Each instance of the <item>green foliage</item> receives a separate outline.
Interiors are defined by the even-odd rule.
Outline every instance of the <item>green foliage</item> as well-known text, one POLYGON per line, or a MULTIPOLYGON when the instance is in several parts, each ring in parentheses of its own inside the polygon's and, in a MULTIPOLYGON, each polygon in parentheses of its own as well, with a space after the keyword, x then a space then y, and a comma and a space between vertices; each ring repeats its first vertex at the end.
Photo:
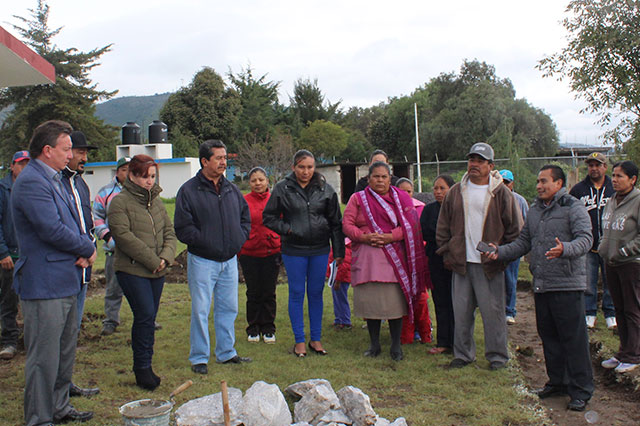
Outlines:
POLYGON ((148 126, 155 120, 159 119, 160 115, 160 110, 169 97, 171 93, 164 93, 147 96, 130 96, 115 98, 96 105, 96 116, 101 119, 107 124, 119 127, 123 126, 126 122, 133 121, 140 125, 142 129, 142 135, 144 139, 148 139, 148 126))
POLYGON ((556 76, 559 80, 568 79, 571 89, 577 97, 585 100, 588 106, 581 112, 592 112, 600 115, 599 124, 609 125, 615 116, 622 119, 613 130, 606 132, 605 137, 619 144, 631 135, 640 117, 640 57, 638 53, 640 46, 640 3, 636 1, 604 0, 572 0, 567 7, 568 17, 563 20, 562 24, 568 33, 568 44, 559 52, 544 58, 537 64, 546 76, 556 76))
POLYGON ((314 153, 314 155, 320 158, 331 159, 334 157, 339 157, 346 148, 348 143, 349 135, 341 126, 324 120, 316 120, 308 125, 307 127, 301 130, 300 135, 297 141, 297 147, 303 149, 307 149, 314 153))
POLYGON ((178 147, 174 147, 174 156, 184 156, 195 147, 196 151, 200 143, 208 139, 221 139, 227 146, 229 151, 233 151, 235 142, 235 132, 240 112, 242 108, 239 96, 236 91, 226 86, 221 76, 212 68, 204 67, 201 71, 197 72, 189 85, 180 89, 170 96, 160 112, 160 118, 168 127, 170 140, 173 141, 175 135, 181 135, 182 138, 178 147))
POLYGON ((266 141, 273 132, 278 112, 278 92, 279 82, 266 81, 266 74, 256 79, 253 75, 251 67, 247 66, 246 70, 241 70, 240 74, 233 74, 230 70, 228 76, 239 97, 242 108, 237 121, 235 131, 238 138, 242 140, 257 138, 262 141, 266 141))
POLYGON ((415 158, 415 139, 414 104, 417 104, 421 146, 421 157, 423 161, 433 161, 437 152, 439 160, 461 159, 461 155, 475 142, 491 140, 512 144, 524 155, 548 155, 554 152, 558 142, 557 131, 552 121, 544 112, 531 106, 524 99, 515 99, 515 91, 511 82, 496 75, 494 67, 480 61, 464 61, 459 74, 443 73, 415 91, 411 95, 391 99, 382 108, 382 115, 375 119, 369 129, 369 137, 373 146, 385 149, 393 159, 401 159, 406 155, 410 160, 415 158))
POLYGON ((0 110, 13 105, 13 109, 6 116, 0 134, 0 138, 3 142, 0 154, 7 163, 15 151, 27 148, 34 129, 40 124, 48 120, 57 119, 69 122, 74 128, 85 133, 90 144, 100 148, 91 154, 91 160, 104 160, 113 159, 117 135, 116 128, 108 125, 95 116, 95 105, 97 101, 111 98, 117 91, 112 92, 97 90, 97 85, 93 83, 89 77, 89 72, 98 65, 100 57, 111 50, 112 44, 83 53, 74 48, 61 49, 53 43, 53 38, 60 33, 62 28, 51 29, 48 25, 49 7, 45 1, 39 0, 36 9, 28 9, 30 17, 13 16, 24 26, 13 26, 27 44, 55 67, 56 77, 56 84, 7 88, 0 90, 0 110))

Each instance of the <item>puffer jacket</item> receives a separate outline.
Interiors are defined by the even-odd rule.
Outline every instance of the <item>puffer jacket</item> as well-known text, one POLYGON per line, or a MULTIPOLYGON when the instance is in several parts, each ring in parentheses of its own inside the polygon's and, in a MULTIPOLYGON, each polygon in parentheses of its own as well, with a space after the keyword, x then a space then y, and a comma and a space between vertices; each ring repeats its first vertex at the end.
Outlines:
POLYGON ((322 175, 316 173, 305 190, 298 183, 293 172, 276 184, 268 201, 263 213, 263 224, 282 236, 282 254, 300 256, 317 255, 329 253, 329 243, 330 241, 335 258, 343 258, 345 253, 344 236, 342 232, 341 213, 337 195, 332 187, 327 183, 322 175))
POLYGON ((603 235, 598 250, 599 254, 609 265, 614 266, 632 262, 640 262, 640 190, 635 188, 618 204, 615 195, 611 197, 604 209, 602 220, 603 235))
POLYGON ((167 268, 158 273, 153 273, 160 265, 163 258, 169 266, 174 261, 176 249, 176 238, 171 221, 161 200, 158 195, 162 190, 156 183, 151 190, 144 189, 128 179, 123 183, 123 189, 110 203, 107 216, 111 233, 116 243, 114 269, 118 271, 146 278, 157 278, 166 274, 167 268))
POLYGON ((544 202, 537 198, 529 210, 524 226, 518 238, 510 244, 498 246, 498 260, 511 261, 530 252, 530 270, 533 276, 533 290, 537 293, 542 293, 556 291, 584 291, 586 287, 586 254, 591 249, 592 243, 591 222, 583 203, 569 194, 564 187, 557 192, 549 205, 545 207, 544 202), (556 237, 563 243, 563 254, 558 258, 548 260, 545 255, 547 251, 557 245, 556 237))
POLYGON ((10 255, 14 261, 18 258, 18 243, 14 227, 10 205, 10 199, 13 182, 13 178, 11 173, 10 173, 0 181, 0 260, 10 255))

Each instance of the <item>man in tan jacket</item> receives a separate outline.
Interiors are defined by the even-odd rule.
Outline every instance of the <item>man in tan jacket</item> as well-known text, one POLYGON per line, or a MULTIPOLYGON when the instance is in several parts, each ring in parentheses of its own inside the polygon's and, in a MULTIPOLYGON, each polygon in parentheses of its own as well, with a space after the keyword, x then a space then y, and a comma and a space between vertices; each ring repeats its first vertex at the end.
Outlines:
POLYGON ((436 238, 439 248, 437 253, 443 256, 445 267, 453 271, 453 303, 455 324, 454 339, 454 358, 450 364, 451 368, 461 368, 474 361, 476 357, 473 333, 476 306, 480 309, 484 325, 485 355, 492 370, 503 368, 508 360, 507 331, 505 316, 505 297, 504 270, 507 264, 497 261, 490 261, 477 250, 478 242, 504 244, 512 241, 518 236, 522 220, 511 191, 505 186, 499 173, 494 170, 494 152, 491 146, 485 143, 475 143, 468 153, 468 170, 460 182, 452 187, 443 201, 437 226, 436 238))

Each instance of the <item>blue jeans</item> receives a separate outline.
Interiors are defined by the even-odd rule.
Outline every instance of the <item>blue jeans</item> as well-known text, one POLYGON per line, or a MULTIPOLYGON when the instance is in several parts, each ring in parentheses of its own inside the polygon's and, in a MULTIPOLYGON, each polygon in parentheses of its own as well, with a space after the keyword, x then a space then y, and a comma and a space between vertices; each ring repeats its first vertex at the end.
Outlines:
POLYGON ((604 266, 604 262, 598 254, 590 251, 587 255, 587 289, 585 293, 585 311, 587 316, 596 316, 597 312, 598 281, 599 275, 599 269, 602 273, 603 292, 602 303, 602 308, 605 318, 615 317, 615 308, 609 292, 604 266))
POLYGON ((88 285, 87 283, 83 283, 79 292, 77 296, 77 314, 78 330, 79 334, 81 330, 81 325, 83 317, 84 308, 86 296, 88 285))
POLYGON ((305 342, 304 318, 303 319, 305 290, 307 294, 311 341, 320 341, 322 331, 323 295, 324 283, 328 260, 328 254, 313 256, 291 256, 283 254, 282 257, 288 277, 289 291, 288 311, 296 343, 305 342))
POLYGON ((345 325, 351 325, 351 312, 348 299, 348 290, 351 284, 347 282, 341 282, 339 290, 332 289, 333 305, 334 314, 335 318, 334 324, 345 325))
POLYGON ((234 323, 238 313, 238 269, 236 256, 224 262, 219 262, 211 260, 188 253, 188 281, 192 304, 190 335, 191 347, 189 357, 191 364, 207 364, 210 357, 210 343, 208 322, 212 299, 214 304, 213 312, 216 343, 215 354, 217 361, 224 362, 236 356, 234 323))
POLYGON ((506 306, 506 316, 516 317, 516 297, 517 283, 520 260, 519 258, 509 263, 505 271, 505 286, 506 300, 505 298, 506 306))
POLYGON ((145 369, 151 367, 152 363, 153 349, 155 337, 155 327, 154 325, 163 289, 165 278, 147 278, 129 274, 124 272, 118 271, 116 274, 118 281, 129 304, 133 314, 133 323, 131 331, 133 358, 133 369, 145 369))

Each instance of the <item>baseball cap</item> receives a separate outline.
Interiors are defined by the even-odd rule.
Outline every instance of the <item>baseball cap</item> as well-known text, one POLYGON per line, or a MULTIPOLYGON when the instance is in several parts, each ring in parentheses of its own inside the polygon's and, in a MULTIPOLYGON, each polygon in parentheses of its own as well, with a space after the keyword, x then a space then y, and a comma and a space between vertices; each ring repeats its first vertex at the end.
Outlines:
POLYGON ((509 170, 508 169, 504 169, 499 171, 500 175, 502 176, 503 180, 510 181, 510 182, 514 181, 514 177, 513 173, 509 170))
POLYGON ((123 166, 129 164, 129 162, 132 160, 128 157, 122 157, 117 161, 117 165, 116 169, 118 169, 123 166))
POLYGON ((593 153, 589 154, 585 160, 585 163, 589 163, 591 161, 596 161, 603 164, 607 164, 607 160, 605 155, 599 152, 591 152, 593 153))
POLYGON ((82 148, 90 150, 98 149, 97 147, 88 145, 85 135, 80 131, 73 131, 70 136, 72 141, 72 149, 82 149, 82 148))
POLYGON ((480 142, 473 145, 470 150, 466 157, 469 157, 474 154, 480 156, 486 160, 490 161, 494 161, 494 153, 493 149, 489 144, 480 142))
POLYGON ((19 151, 14 154, 12 159, 12 163, 20 162, 21 161, 25 160, 29 160, 30 158, 29 152, 25 150, 21 151, 19 151))

